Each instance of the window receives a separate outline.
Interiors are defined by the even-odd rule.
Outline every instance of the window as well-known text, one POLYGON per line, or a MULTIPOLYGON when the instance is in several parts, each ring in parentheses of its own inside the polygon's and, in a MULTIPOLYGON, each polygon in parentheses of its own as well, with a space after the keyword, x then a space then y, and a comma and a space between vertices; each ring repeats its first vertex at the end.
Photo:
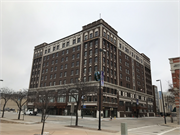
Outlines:
POLYGON ((52 82, 51 81, 49 86, 52 86, 52 82))
POLYGON ((64 58, 61 58, 61 62, 65 61, 64 60, 64 58))
POLYGON ((68 76, 67 75, 67 72, 64 72, 64 77, 68 76))
POLYGON ((57 101, 57 102, 62 103, 66 102, 66 97, 62 97, 58 96, 57 101))
POLYGON ((62 55, 64 55, 64 49, 62 52, 62 55))
POLYGON ((89 59, 89 64, 92 64, 92 58, 89 59))
POLYGON ((50 79, 52 79, 52 73, 50 76, 50 79))
POLYGON ((56 62, 57 65, 58 61, 57 58, 55 62, 56 62))
POLYGON ((122 62, 121 58, 120 60, 120 64, 122 62))
POLYGON ((87 43, 84 44, 84 49, 87 49, 87 43))
POLYGON ((79 51, 80 50, 80 46, 81 45, 77 46, 77 50, 79 51))
POLYGON ((48 64, 48 61, 46 65, 48 66, 49 62, 48 64))
POLYGON ((92 42, 90 42, 89 45, 90 48, 92 48, 92 42))
POLYGON ((47 80, 47 76, 45 76, 45 80, 47 80))
POLYGON ((95 63, 99 62, 98 61, 98 58, 96 56, 95 58, 95 63))
POLYGON ((89 73, 91 73, 92 69, 93 68, 89 67, 89 73))
POLYGON ((54 85, 56 85, 56 82, 54 80, 54 85))
POLYGON ((77 43, 81 42, 80 41, 80 36, 77 40, 77 43))
POLYGON ((95 66, 94 69, 94 71, 97 71, 97 66, 95 66))
POLYGON ((65 64, 65 69, 67 69, 67 64, 65 64))
POLYGON ((86 74, 86 68, 84 68, 83 73, 86 74))
POLYGON ((73 52, 75 52, 75 47, 73 47, 73 52))
POLYGON ((48 54, 50 51, 50 49, 48 49, 48 54))
POLYGON ((63 84, 62 83, 62 81, 59 81, 59 85, 63 84))
POLYGON ((95 40, 95 45, 98 45, 98 40, 95 40))
POLYGON ((66 57, 66 61, 68 61, 68 57, 66 57))
POLYGON ((90 50, 89 53, 90 56, 92 56, 92 50, 90 50))
POLYGON ((97 56, 98 52, 98 49, 95 49, 95 53, 97 56))
POLYGON ((74 67, 74 62, 72 62, 71 65, 71 67, 74 67))
POLYGON ((64 80, 64 84, 66 84, 66 80, 64 80))
POLYGON ((72 69, 71 71, 71 76, 72 76, 74 72, 73 71, 72 69))
POLYGON ((91 76, 90 77, 89 75, 88 80, 91 81, 91 76))
POLYGON ((51 69, 51 72, 53 72, 53 66, 51 69))
POLYGON ((88 38, 87 34, 86 36, 85 34, 84 40, 87 40, 88 38))
POLYGON ((85 58, 84 63, 85 66, 87 64, 87 60, 85 58))
POLYGON ((47 52, 47 50, 45 50, 45 55, 47 52))
POLYGON ((71 78, 70 83, 73 83, 73 78, 71 78))
POLYGON ((107 35, 108 40, 109 39, 109 35, 107 35))
POLYGON ((95 32, 95 37, 99 36, 98 35, 98 31, 95 32))
POLYGON ((77 55, 77 58, 79 58, 79 52, 77 55))
POLYGON ((76 42, 76 39, 73 39, 73 44, 77 43, 76 42))
POLYGON ((87 55, 87 52, 84 52, 84 57, 88 56, 87 55))
POLYGON ((106 33, 104 31, 103 36, 106 37, 106 33))
POLYGON ((57 45, 57 51, 59 49, 59 45, 57 45))
POLYGON ((70 53, 69 52, 68 48, 66 51, 66 54, 70 53))
POLYGON ((90 38, 92 38, 92 33, 90 33, 90 38))
POLYGON ((122 79, 122 74, 120 74, 120 79, 122 79))
POLYGON ((60 77, 62 77, 62 71, 60 74, 60 77))
POLYGON ((76 73, 77 76, 79 72, 79 71, 77 68, 76 73))
POLYGON ((54 59, 52 62, 52 66, 54 63, 54 59))
POLYGON ((65 43, 63 43, 62 48, 66 47, 65 46, 65 43))
POLYGON ((86 82, 86 77, 83 77, 83 81, 86 82))
POLYGON ((63 69, 63 65, 61 65, 61 71, 63 69))
POLYGON ((76 64, 76 66, 79 66, 79 61, 77 61, 76 64))
POLYGON ((120 71, 122 71, 122 67, 120 65, 120 71))
POLYGON ((53 47, 53 51, 55 51, 55 47, 53 47))
POLYGON ((48 71, 48 69, 46 69, 46 74, 48 71))
POLYGON ((69 42, 67 42, 66 45, 66 47, 69 46, 69 42))

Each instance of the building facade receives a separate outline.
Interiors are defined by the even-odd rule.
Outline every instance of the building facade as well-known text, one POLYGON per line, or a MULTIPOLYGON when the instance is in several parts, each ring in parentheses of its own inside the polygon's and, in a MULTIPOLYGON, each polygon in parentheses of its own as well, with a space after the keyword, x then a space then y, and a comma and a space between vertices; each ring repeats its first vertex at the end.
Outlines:
POLYGON ((169 58, 170 65, 172 77, 172 81, 174 90, 176 90, 179 94, 176 95, 175 100, 176 109, 177 115, 177 123, 180 124, 180 86, 179 88, 180 84, 180 57, 177 57, 173 58, 169 58))
MULTIPOLYGON (((35 46, 32 65, 29 87, 29 91, 35 91, 44 88, 48 90, 55 90, 59 89, 67 84, 72 84, 78 82, 78 78, 79 80, 93 84, 98 84, 94 77, 94 73, 97 71, 104 71, 104 87, 101 88, 101 114, 105 117, 113 116, 120 117, 131 117, 138 113, 139 116, 154 116, 153 107, 153 98, 154 100, 151 78, 151 70, 150 59, 144 54, 139 52, 118 36, 118 32, 102 19, 101 19, 83 26, 81 31, 51 43, 45 43, 35 46), (106 50, 106 52, 100 52, 100 48, 106 50)), ((99 111, 99 98, 95 95, 89 97, 83 104, 87 106, 83 111, 86 116, 98 117, 99 111)), ((69 114, 71 99, 67 97, 66 99, 62 100, 55 99, 53 109, 54 109, 53 113, 58 115, 69 114)), ((81 107, 79 107, 79 115, 81 115, 81 107)))
POLYGON ((159 100, 159 96, 157 86, 153 85, 152 87, 153 87, 154 101, 154 111, 156 114, 157 116, 160 112, 159 100))

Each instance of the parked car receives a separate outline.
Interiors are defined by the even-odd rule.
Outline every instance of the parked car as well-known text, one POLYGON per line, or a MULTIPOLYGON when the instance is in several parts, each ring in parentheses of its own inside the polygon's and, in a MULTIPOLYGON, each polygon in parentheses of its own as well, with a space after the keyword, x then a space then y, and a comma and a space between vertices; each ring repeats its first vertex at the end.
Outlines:
POLYGON ((29 109, 23 113, 26 115, 26 114, 29 115, 36 115, 37 113, 37 111, 33 111, 33 109, 29 109))

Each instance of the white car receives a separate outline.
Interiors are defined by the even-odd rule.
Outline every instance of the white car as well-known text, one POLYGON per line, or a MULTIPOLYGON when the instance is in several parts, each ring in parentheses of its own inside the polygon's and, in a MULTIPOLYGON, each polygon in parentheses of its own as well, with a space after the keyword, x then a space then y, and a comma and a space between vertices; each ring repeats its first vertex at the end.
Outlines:
POLYGON ((33 109, 29 109, 23 114, 27 115, 25 114, 29 115, 33 115, 33 109))

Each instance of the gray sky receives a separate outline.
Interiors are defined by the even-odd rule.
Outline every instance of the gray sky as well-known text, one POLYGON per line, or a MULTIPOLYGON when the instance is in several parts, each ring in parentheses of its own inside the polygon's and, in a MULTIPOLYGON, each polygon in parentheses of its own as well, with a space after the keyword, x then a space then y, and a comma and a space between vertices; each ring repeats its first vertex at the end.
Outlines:
POLYGON ((29 1, 25 2, 9 1, 1 1, 1 25, 0 29, 1 33, 0 56, 0 79, 5 80, 0 83, 0 87, 8 87, 17 90, 24 88, 28 88, 30 76, 33 54, 34 46, 45 42, 49 43, 82 30, 82 26, 97 20, 99 19, 99 15, 101 12, 101 17, 111 26, 118 31, 118 35, 138 51, 147 55, 151 61, 152 84, 159 86, 159 82, 156 82, 156 79, 161 79, 162 83, 163 91, 168 90, 168 81, 172 82, 169 62, 168 58, 176 57, 180 56, 179 33, 179 15, 180 17, 179 11, 180 3, 178 0, 174 1, 170 0, 168 1, 163 0, 155 1, 157 0, 145 1, 111 1, 87 2, 78 1, 60 2, 56 1, 52 2, 43 1, 29 1))

